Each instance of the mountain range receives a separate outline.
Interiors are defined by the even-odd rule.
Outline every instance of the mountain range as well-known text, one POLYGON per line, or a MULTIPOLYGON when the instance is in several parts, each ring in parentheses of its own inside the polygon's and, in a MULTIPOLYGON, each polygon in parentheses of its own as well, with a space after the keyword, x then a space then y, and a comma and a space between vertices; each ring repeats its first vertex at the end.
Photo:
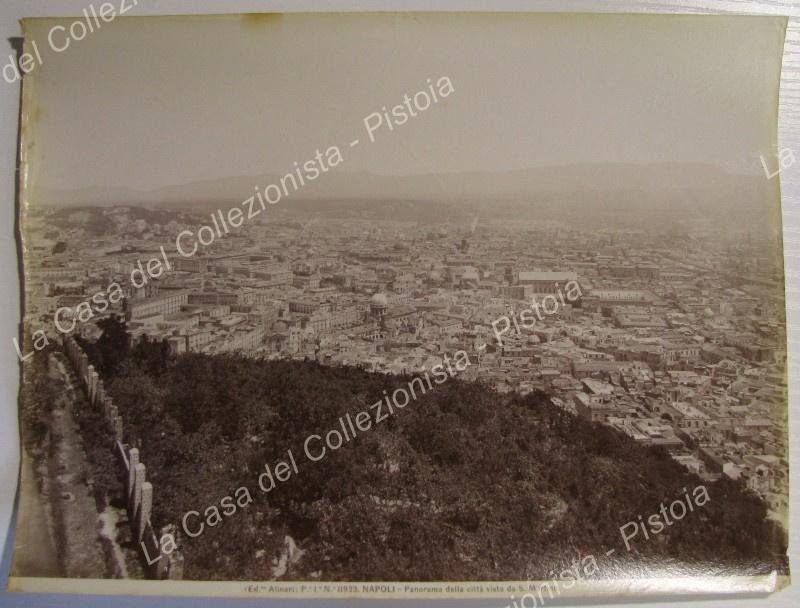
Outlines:
MULTIPOLYGON (((609 163, 547 167, 499 172, 470 172, 391 176, 366 173, 351 173, 333 168, 282 199, 331 200, 380 200, 435 201, 481 205, 499 202, 541 202, 556 201, 572 205, 591 204, 611 204, 634 208, 656 208, 665 203, 680 200, 711 209, 753 205, 763 211, 765 203, 774 204, 778 201, 778 180, 767 180, 763 174, 731 174, 712 164, 670 163, 640 165, 609 163)), ((76 190, 48 190, 37 193, 36 198, 43 205, 67 206, 100 205, 194 206, 236 204, 252 195, 257 185, 261 189, 270 184, 280 184, 281 174, 265 174, 254 176, 240 176, 212 179, 152 189, 89 187, 76 190)))

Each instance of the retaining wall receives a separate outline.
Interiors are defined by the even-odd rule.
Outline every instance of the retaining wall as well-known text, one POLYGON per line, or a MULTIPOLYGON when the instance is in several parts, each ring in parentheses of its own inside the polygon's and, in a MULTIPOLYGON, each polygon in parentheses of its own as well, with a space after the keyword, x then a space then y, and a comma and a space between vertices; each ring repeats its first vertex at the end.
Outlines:
POLYGON ((161 579, 181 579, 183 574, 183 558, 179 551, 166 552, 164 548, 174 548, 173 544, 160 542, 166 533, 175 534, 174 526, 166 526, 160 531, 160 536, 156 534, 150 519, 154 497, 154 489, 152 483, 146 480, 146 466, 140 459, 139 449, 128 446, 124 441, 124 421, 111 397, 106 391, 98 373, 90 363, 87 356, 78 343, 70 336, 65 336, 64 341, 64 350, 91 405, 102 410, 114 440, 113 449, 125 471, 128 520, 135 543, 142 557, 148 578, 161 579))

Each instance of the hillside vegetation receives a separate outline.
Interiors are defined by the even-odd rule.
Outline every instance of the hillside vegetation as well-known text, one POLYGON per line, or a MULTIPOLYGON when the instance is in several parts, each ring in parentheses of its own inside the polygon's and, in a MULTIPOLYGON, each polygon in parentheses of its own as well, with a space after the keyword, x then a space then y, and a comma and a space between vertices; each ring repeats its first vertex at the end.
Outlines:
POLYGON ((410 378, 373 374, 352 368, 325 367, 312 362, 267 362, 231 356, 185 355, 170 361, 162 344, 145 344, 129 349, 122 325, 106 321, 106 331, 97 343, 84 345, 92 361, 100 369, 125 421, 126 442, 139 446, 155 489, 154 525, 177 524, 190 509, 200 513, 245 486, 254 500, 193 539, 182 533, 177 541, 186 561, 185 578, 269 580, 288 534, 304 554, 281 575, 286 580, 510 580, 551 578, 578 556, 595 555, 601 576, 633 575, 674 573, 695 574, 697 565, 727 574, 761 573, 783 568, 785 548, 782 532, 767 518, 762 500, 728 480, 705 484, 712 500, 648 541, 639 539, 627 553, 618 530, 626 522, 649 515, 703 483, 660 450, 645 448, 606 427, 589 424, 552 406, 546 394, 501 395, 479 384, 449 379, 316 463, 303 453, 303 442, 311 433, 323 436, 347 413, 354 415, 409 382, 410 378), (290 448, 300 471, 265 494, 257 484, 265 465, 286 459, 290 448))

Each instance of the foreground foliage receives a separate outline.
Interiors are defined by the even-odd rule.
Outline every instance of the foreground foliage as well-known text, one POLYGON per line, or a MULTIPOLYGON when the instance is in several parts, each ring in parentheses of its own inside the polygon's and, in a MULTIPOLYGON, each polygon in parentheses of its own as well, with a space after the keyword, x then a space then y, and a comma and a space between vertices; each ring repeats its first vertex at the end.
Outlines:
POLYGON ((264 362, 232 356, 184 355, 170 362, 163 344, 143 344, 131 349, 115 343, 125 339, 114 327, 95 344, 86 345, 125 419, 126 442, 139 446, 155 489, 154 524, 178 524, 188 510, 203 511, 245 486, 254 500, 194 539, 182 534, 177 542, 186 558, 186 578, 268 580, 289 534, 305 553, 282 577, 288 580, 510 580, 551 578, 577 556, 595 555, 602 576, 626 576, 618 569, 636 567, 636 575, 673 573, 698 574, 694 567, 715 565, 720 574, 748 574, 784 567, 785 537, 767 517, 764 502, 729 479, 706 484, 711 501, 628 554, 620 540, 619 527, 683 496, 703 482, 672 460, 664 450, 645 448, 608 428, 587 423, 554 407, 545 394, 501 395, 479 384, 448 380, 318 462, 310 462, 302 451, 305 438, 337 427, 339 417, 361 411, 397 387, 406 387, 410 378, 372 374, 357 369, 324 367, 313 362, 264 362), (299 472, 265 495, 256 482, 265 464, 286 459, 289 448, 297 459, 299 472))

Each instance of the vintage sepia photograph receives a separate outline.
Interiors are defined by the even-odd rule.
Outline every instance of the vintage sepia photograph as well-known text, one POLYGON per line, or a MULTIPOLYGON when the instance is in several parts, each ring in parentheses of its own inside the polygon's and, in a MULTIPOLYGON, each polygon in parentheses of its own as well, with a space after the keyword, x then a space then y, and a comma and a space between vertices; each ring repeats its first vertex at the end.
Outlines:
POLYGON ((17 52, 4 59, 3 79, 21 86, 18 225, 23 321, 19 336, 4 345, 19 358, 21 466, 10 591, 258 597, 481 598, 500 608, 536 608, 577 596, 768 593, 789 585, 787 347, 780 172, 795 163, 795 152, 778 144, 778 109, 786 17, 556 13, 315 13, 140 17, 129 0, 90 5, 80 17, 25 19, 17 52))

